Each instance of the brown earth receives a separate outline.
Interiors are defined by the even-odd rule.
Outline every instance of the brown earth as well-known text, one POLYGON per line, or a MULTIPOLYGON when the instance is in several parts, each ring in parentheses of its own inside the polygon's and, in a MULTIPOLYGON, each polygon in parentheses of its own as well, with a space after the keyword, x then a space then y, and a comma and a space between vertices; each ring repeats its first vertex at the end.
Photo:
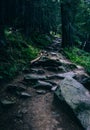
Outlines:
MULTIPOLYGON (((0 130, 83 130, 83 128, 78 124, 76 118, 74 121, 68 114, 68 109, 67 112, 65 112, 63 111, 63 107, 60 106, 60 103, 59 105, 55 105, 54 100, 54 92, 52 91, 46 90, 43 92, 39 93, 38 94, 37 89, 33 88, 33 85, 34 84, 25 82, 23 79, 26 74, 26 69, 23 73, 10 83, 14 85, 21 84, 22 87, 23 85, 27 88, 26 91, 27 93, 31 94, 31 97, 29 98, 25 98, 21 97, 17 94, 13 93, 10 93, 6 91, 7 85, 5 85, 0 93, 0 99, 6 99, 11 100, 17 102, 12 106, 8 106, 10 107, 0 105, 0 130)), ((83 68, 75 68, 71 69, 70 66, 71 62, 66 59, 62 54, 58 53, 59 49, 58 51, 58 46, 54 52, 53 50, 53 46, 55 45, 52 45, 51 48, 46 51, 43 51, 42 56, 50 58, 56 60, 62 60, 59 62, 63 62, 65 71, 66 72, 72 71, 79 74, 78 79, 83 80, 80 78, 83 74, 85 76, 89 76, 84 72, 83 68)), ((40 69, 45 71, 45 74, 41 74, 46 76, 51 75, 63 73, 65 73, 58 70, 55 72, 56 71, 47 70, 44 65, 44 67, 41 65, 37 67, 35 65, 31 67, 38 70, 40 69)), ((63 79, 59 79, 55 78, 56 79, 50 79, 51 82, 55 82, 57 86, 57 84, 63 79)), ((30 72, 31 68, 30 67, 28 71, 27 69, 27 74, 31 74, 32 73, 36 74, 36 72, 30 72)), ((56 38, 56 42, 58 40, 60 40, 56 38)))

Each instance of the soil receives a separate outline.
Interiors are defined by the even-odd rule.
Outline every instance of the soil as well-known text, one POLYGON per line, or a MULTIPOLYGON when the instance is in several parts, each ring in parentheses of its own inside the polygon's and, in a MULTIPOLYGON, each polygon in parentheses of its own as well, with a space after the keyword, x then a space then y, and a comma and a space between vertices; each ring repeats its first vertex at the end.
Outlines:
MULTIPOLYGON (((29 98, 22 98, 18 95, 14 93, 10 93, 6 91, 7 84, 5 85, 0 93, 0 99, 6 99, 11 100, 17 102, 12 106, 5 106, 0 105, 0 130, 83 130, 83 129, 77 122, 77 121, 72 119, 68 114, 68 109, 66 113, 61 106, 54 103, 54 92, 52 91, 45 90, 45 93, 37 93, 37 89, 34 89, 32 83, 27 83, 23 80, 25 75, 27 74, 31 74, 33 72, 28 72, 28 70, 26 74, 26 72, 22 72, 20 76, 19 76, 10 83, 11 84, 15 85, 19 84, 23 85, 27 88, 26 91, 26 92, 30 94, 32 96, 29 98)), ((54 59, 62 58, 61 59, 67 62, 66 64, 72 63, 66 59, 65 58, 62 54, 58 53, 60 51, 58 46, 55 51, 53 47, 54 42, 49 50, 49 48, 45 51, 44 49, 43 52, 43 56, 46 56, 51 57, 54 59), (52 53, 53 51, 53 55, 52 53)), ((49 71, 44 68, 46 67, 41 67, 43 66, 37 67, 33 66, 32 68, 41 69, 45 71, 45 76, 53 74, 57 74, 58 72, 49 71)), ((87 76, 87 75, 82 68, 76 69, 76 68, 72 71, 74 72, 78 72, 82 73, 87 76)), ((53 79, 55 80, 50 80, 57 84, 61 81, 58 79, 53 79)), ((66 70, 66 72, 71 71, 71 70, 70 68, 65 68, 66 70)), ((60 41, 60 39, 56 38, 55 41, 60 41)), ((57 45, 58 44, 54 45, 57 46, 57 45)))

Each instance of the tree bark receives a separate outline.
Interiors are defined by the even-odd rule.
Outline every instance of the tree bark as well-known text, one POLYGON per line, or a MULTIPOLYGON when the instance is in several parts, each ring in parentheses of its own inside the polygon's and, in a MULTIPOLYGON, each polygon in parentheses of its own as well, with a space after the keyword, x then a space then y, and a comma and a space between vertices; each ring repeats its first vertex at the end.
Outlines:
POLYGON ((71 16, 72 18, 71 13, 72 15, 70 7, 67 3, 68 2, 61 2, 61 15, 62 29, 62 46, 63 48, 68 47, 72 47, 74 42, 73 41, 73 34, 72 23, 72 19, 71 16))

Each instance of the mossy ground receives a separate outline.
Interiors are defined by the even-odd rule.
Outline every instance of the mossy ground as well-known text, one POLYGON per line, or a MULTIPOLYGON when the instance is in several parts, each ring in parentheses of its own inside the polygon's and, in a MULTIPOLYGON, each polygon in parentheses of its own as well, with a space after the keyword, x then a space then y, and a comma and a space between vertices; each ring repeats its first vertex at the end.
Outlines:
POLYGON ((28 66, 31 60, 37 57, 39 53, 39 49, 33 45, 31 40, 30 39, 26 39, 25 36, 23 36, 20 32, 16 31, 5 30, 5 44, 0 50, 0 79, 11 79, 19 72, 24 68, 22 67, 28 66))
POLYGON ((85 66, 86 71, 90 74, 90 53, 85 52, 85 51, 75 47, 71 49, 65 49, 65 53, 68 58, 73 62, 77 64, 82 65, 84 68, 85 66))

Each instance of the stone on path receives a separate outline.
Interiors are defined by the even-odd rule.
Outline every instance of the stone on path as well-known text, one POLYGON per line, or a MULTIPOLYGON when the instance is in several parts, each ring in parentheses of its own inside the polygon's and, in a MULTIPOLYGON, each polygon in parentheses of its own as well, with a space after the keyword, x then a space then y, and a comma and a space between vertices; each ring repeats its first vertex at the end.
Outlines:
POLYGON ((53 85, 51 86, 56 86, 57 84, 57 83, 51 80, 44 80, 47 82, 51 84, 53 85))
MULTIPOLYGON (((65 79, 61 81, 58 88, 55 92, 55 97, 58 97, 59 101, 65 104, 71 108, 77 118, 78 119, 85 130, 90 130, 90 95, 89 91, 85 88, 84 87, 84 86, 72 78, 70 77, 66 77, 65 79)), ((69 111, 68 109, 67 113, 69 111)))
POLYGON ((59 79, 63 79, 67 77, 71 77, 71 78, 75 77, 75 73, 71 71, 71 72, 64 73, 60 74, 56 74, 48 76, 48 79, 55 79, 55 78, 59 79))
POLYGON ((76 69, 77 67, 77 65, 73 63, 72 63, 69 61, 63 58, 61 59, 60 60, 60 61, 64 67, 66 67, 72 69, 76 69))
POLYGON ((75 77, 75 73, 71 71, 72 72, 69 72, 61 74, 57 74, 58 77, 63 77, 61 78, 69 77, 73 77, 71 78, 75 77))
POLYGON ((51 90, 52 86, 52 84, 48 82, 42 81, 38 81, 36 85, 33 87, 38 89, 42 88, 41 89, 51 90))
POLYGON ((24 92, 22 92, 21 94, 20 92, 20 97, 24 98, 28 98, 32 96, 28 93, 24 92))
POLYGON ((15 101, 8 100, 6 99, 2 99, 0 102, 2 106, 7 107, 9 107, 15 104, 15 101))
POLYGON ((6 89, 8 92, 16 93, 14 92, 19 91, 25 91, 26 89, 26 88, 23 84, 19 84, 13 85, 14 84, 9 84, 6 89))
POLYGON ((46 91, 44 90, 37 90, 36 93, 39 94, 46 94, 46 91))
POLYGON ((51 66, 57 67, 63 64, 58 60, 56 59, 52 59, 47 57, 43 57, 37 62, 35 62, 31 65, 34 66, 42 66, 44 67, 51 66))
POLYGON ((66 72, 64 67, 63 66, 53 67, 53 65, 49 67, 45 67, 46 70, 53 72, 66 72))
POLYGON ((57 86, 54 86, 54 88, 53 86, 51 90, 54 91, 57 89, 57 86))
POLYGON ((38 74, 45 74, 45 71, 41 69, 36 68, 38 69, 34 68, 30 70, 32 71, 31 72, 38 74))
POLYGON ((45 80, 46 78, 46 76, 38 75, 32 74, 28 74, 24 76, 24 80, 28 82, 29 82, 32 81, 30 82, 40 80, 45 80))

